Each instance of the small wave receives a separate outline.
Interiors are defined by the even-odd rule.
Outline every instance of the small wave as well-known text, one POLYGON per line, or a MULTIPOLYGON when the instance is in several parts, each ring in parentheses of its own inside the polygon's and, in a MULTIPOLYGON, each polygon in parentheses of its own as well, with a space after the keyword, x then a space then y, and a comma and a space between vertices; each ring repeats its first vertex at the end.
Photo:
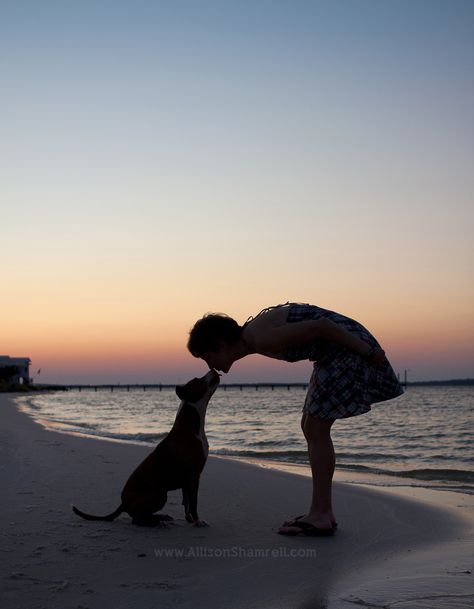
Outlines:
POLYGON ((221 455, 244 457, 260 458, 279 461, 298 462, 296 463, 308 462, 308 454, 306 450, 282 451, 256 450, 244 450, 222 449, 212 450, 212 454, 221 455))
POLYGON ((474 472, 467 470, 426 468, 409 470, 392 470, 372 467, 364 465, 354 464, 341 464, 338 468, 346 470, 358 471, 366 473, 406 478, 410 478, 428 481, 439 481, 460 482, 474 485, 474 472))
POLYGON ((346 459, 353 460, 378 461, 402 461, 409 460, 411 457, 408 455, 400 453, 395 454, 377 453, 351 452, 337 452, 336 457, 338 461, 346 459))
POLYGON ((283 447, 288 445, 288 440, 261 440, 263 441, 253 442, 252 441, 251 445, 258 448, 263 447, 269 447, 273 446, 278 447, 283 447))
POLYGON ((14 402, 23 410, 29 410, 40 411, 42 407, 36 403, 35 399, 28 397, 21 396, 14 398, 14 402))
POLYGON ((164 439, 168 434, 168 432, 164 432, 160 433, 153 433, 155 434, 149 433, 150 434, 145 433, 141 433, 135 434, 132 436, 134 440, 138 440, 139 441, 157 443, 164 439))
POLYGON ((67 427, 83 429, 89 432, 94 431, 99 429, 99 425, 80 421, 66 421, 58 419, 51 418, 50 421, 57 425, 63 425, 67 427))
POLYGON ((53 425, 50 426, 57 430, 77 435, 114 440, 125 442, 145 444, 156 444, 162 440, 167 434, 167 433, 120 433, 109 432, 95 428, 91 425, 83 424, 73 424, 61 422, 57 422, 50 420, 46 422, 53 425))
POLYGON ((159 434, 155 433, 141 433, 131 434, 111 433, 106 435, 121 440, 126 440, 135 442, 152 443, 157 443, 163 439, 167 434, 167 432, 159 434))
POLYGON ((468 470, 446 469, 433 469, 427 468, 425 469, 418 469, 401 472, 401 473, 395 475, 400 475, 403 477, 416 478, 426 480, 447 480, 455 482, 461 482, 474 484, 474 472, 468 470))
MULTIPOLYGON (((474 486, 474 472, 467 470, 440 468, 425 468, 406 470, 393 470, 354 463, 344 463, 338 462, 337 468, 343 470, 394 477, 416 479, 431 482, 459 483, 465 485, 469 485, 465 488, 471 488, 470 485, 474 486)), ((308 456, 306 451, 279 451, 257 450, 245 450, 220 449, 211 452, 214 454, 218 454, 231 456, 256 458, 297 463, 308 463, 308 456)), ((346 452, 346 456, 350 455, 346 452)))

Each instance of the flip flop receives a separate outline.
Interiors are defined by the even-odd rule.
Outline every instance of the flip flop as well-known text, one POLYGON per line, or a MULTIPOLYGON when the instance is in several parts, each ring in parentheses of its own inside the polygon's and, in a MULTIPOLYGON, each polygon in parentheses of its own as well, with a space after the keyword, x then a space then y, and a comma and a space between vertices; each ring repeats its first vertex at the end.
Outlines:
POLYGON ((295 536, 301 534, 308 536, 320 536, 322 537, 333 536, 335 532, 335 528, 327 529, 318 528, 310 523, 301 521, 295 521, 295 523, 288 526, 293 526, 302 530, 296 533, 290 532, 286 533, 281 531, 277 531, 282 535, 295 536))
MULTIPOLYGON (((282 526, 295 526, 295 523, 305 516, 305 514, 301 515, 293 518, 294 519, 287 521, 284 522, 282 526)), ((332 523, 332 527, 335 531, 338 527, 338 524, 336 521, 332 523)))
POLYGON ((299 516, 297 516, 288 521, 285 521, 282 526, 293 526, 295 522, 299 520, 305 516, 305 514, 299 516))

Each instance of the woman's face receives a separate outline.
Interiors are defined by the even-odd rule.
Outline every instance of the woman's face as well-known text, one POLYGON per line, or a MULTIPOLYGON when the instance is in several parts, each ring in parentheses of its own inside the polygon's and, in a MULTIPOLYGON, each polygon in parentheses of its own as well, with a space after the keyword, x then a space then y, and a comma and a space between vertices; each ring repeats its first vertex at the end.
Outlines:
POLYGON ((228 344, 222 341, 221 342, 217 351, 210 351, 203 353, 201 357, 207 364, 209 368, 226 373, 229 371, 234 361, 228 344))

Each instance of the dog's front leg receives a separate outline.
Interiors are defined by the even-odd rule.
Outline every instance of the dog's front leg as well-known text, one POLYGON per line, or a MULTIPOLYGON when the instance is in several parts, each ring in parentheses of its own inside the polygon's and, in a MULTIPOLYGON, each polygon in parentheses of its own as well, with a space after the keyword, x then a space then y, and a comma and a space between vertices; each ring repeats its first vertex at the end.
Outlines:
POLYGON ((182 490, 182 495, 183 501, 182 499, 182 504, 184 507, 185 515, 187 521, 188 519, 188 515, 190 510, 189 501, 189 494, 187 488, 188 487, 183 487, 182 490))
POLYGON ((199 476, 189 482, 183 489, 183 503, 185 507, 185 516, 187 521, 201 527, 209 526, 207 522, 199 519, 197 508, 199 484, 199 476))

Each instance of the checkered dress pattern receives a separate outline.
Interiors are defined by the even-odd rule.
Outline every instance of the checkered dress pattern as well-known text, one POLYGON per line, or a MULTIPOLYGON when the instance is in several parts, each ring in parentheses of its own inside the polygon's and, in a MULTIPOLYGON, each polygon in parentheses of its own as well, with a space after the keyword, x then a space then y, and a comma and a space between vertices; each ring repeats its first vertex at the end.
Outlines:
MULTIPOLYGON (((403 390, 387 358, 382 364, 375 366, 356 353, 333 342, 318 340, 313 342, 287 348, 280 359, 291 362, 307 359, 315 362, 306 397, 303 412, 325 420, 350 417, 368 412, 371 408, 371 404, 392 399, 402 394, 403 390)), ((358 322, 341 314, 309 304, 290 303, 287 323, 296 323, 300 321, 318 319, 328 319, 352 333, 371 346, 380 346, 372 334, 358 322)))

